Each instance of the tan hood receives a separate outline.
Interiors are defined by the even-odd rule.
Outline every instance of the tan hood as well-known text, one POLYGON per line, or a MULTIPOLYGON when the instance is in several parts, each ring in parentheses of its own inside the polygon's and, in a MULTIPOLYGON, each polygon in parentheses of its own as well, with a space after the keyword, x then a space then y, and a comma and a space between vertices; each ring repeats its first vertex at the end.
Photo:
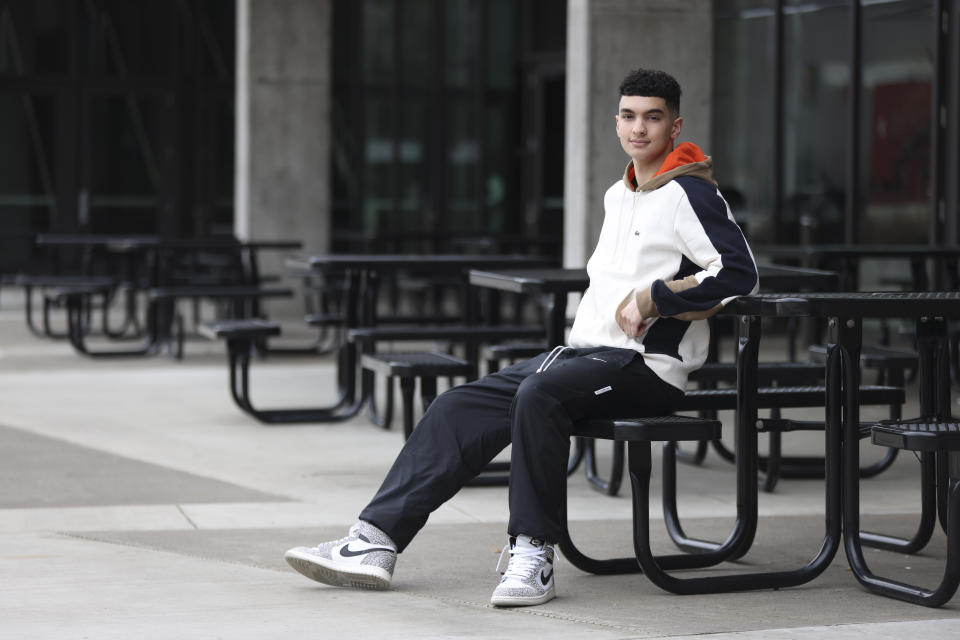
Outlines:
POLYGON ((690 175, 716 184, 712 171, 712 158, 704 155, 697 145, 689 142, 685 142, 678 145, 665 159, 657 173, 649 180, 641 185, 636 185, 635 169, 632 161, 628 164, 624 173, 624 183, 630 191, 653 191, 679 176, 690 175))

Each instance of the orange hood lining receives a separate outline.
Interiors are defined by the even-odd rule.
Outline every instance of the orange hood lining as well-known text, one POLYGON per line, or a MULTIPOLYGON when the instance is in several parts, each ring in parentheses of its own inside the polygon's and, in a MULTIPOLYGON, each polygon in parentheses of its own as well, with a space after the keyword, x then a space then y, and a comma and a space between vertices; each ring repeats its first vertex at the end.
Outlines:
MULTIPOLYGON (((651 179, 662 174, 682 166, 706 160, 706 157, 698 146, 691 142, 682 142, 673 149, 664 160, 661 166, 651 179)), ((636 179, 635 168, 631 162, 627 171, 627 179, 636 186, 636 179)))
POLYGON ((696 144, 689 142, 683 142, 676 146, 675 149, 668 154, 659 170, 655 173, 653 177, 660 175, 681 166, 697 162, 705 161, 706 157, 701 150, 696 144))

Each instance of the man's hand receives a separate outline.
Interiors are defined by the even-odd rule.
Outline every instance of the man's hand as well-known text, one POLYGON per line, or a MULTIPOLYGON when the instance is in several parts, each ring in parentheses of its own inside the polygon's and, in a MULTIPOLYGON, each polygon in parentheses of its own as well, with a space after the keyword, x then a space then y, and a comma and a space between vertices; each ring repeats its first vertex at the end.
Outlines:
MULTIPOLYGON (((616 314, 616 320, 619 327, 627 336, 635 338, 641 335, 655 318, 655 308, 651 302, 649 306, 652 307, 653 312, 648 315, 643 313, 639 308, 635 294, 631 292, 621 303, 618 308, 616 314)), ((646 298, 649 298, 649 293, 647 292, 646 298)))

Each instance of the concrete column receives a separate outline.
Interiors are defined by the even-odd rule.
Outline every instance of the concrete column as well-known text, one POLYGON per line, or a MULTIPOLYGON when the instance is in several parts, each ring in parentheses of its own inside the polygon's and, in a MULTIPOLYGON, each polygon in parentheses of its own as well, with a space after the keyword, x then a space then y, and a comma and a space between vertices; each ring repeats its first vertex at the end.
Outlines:
POLYGON ((621 176, 628 160, 615 134, 615 117, 619 98, 618 85, 630 70, 640 67, 664 70, 674 76, 682 86, 681 113, 685 121, 679 141, 693 141, 710 156, 713 27, 712 4, 709 0, 568 0, 566 111, 564 265, 571 267, 583 267, 592 253, 603 221, 603 194, 621 176))
MULTIPOLYGON (((331 57, 332 2, 325 0, 237 0, 236 156, 235 165, 235 234, 242 239, 295 239, 303 241, 305 251, 322 252, 329 248, 331 227, 329 170, 332 85, 331 57)), ((274 252, 263 252, 263 273, 283 273, 282 257, 274 252)))

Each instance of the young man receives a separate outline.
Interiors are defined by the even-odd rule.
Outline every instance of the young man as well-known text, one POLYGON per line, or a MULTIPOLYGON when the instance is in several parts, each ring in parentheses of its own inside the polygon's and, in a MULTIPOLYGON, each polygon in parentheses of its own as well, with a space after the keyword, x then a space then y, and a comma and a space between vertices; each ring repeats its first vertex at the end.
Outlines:
POLYGON ((499 607, 542 604, 555 597, 554 546, 563 532, 569 443, 573 423, 581 418, 670 414, 683 394, 688 373, 704 363, 710 336, 706 319, 735 297, 756 292, 758 280, 753 256, 712 178, 711 162, 695 145, 686 142, 675 146, 683 121, 679 114, 680 85, 666 73, 641 69, 631 72, 621 84, 616 129, 622 147, 630 158, 623 177, 604 194, 605 217, 596 250, 586 266, 591 282, 579 305, 567 345, 443 393, 431 404, 375 495, 346 537, 311 547, 296 547, 285 554, 292 567, 313 580, 333 585, 381 589, 389 586, 397 557, 426 522, 429 514, 452 496, 502 450, 512 442, 509 495, 509 563, 490 600, 499 607))

